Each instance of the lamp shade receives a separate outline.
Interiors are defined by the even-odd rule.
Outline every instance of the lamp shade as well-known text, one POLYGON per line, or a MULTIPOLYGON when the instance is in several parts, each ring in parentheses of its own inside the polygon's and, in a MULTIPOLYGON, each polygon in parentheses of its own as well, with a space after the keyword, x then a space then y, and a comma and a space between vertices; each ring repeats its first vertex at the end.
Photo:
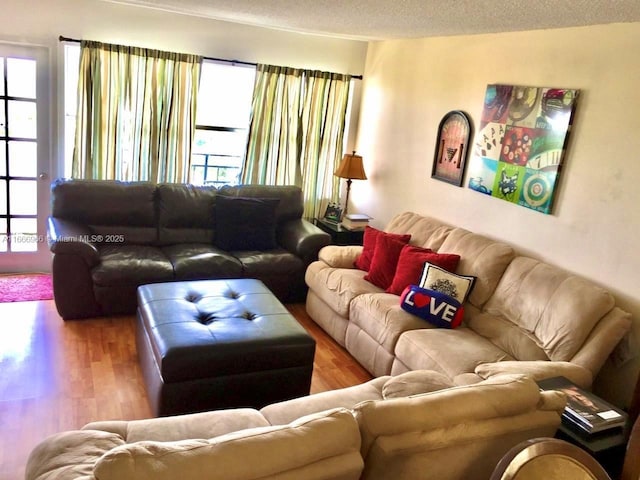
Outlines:
POLYGON ((344 155, 340 164, 334 175, 341 178, 364 180, 367 179, 363 166, 363 160, 362 156, 358 155, 357 156, 354 150, 352 154, 344 154, 344 155))

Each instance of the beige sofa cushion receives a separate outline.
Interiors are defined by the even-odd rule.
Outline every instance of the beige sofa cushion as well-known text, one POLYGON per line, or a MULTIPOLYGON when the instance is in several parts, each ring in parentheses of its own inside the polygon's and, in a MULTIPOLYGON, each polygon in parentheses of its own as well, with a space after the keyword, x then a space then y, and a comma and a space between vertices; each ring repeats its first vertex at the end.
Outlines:
POLYGON ((438 251, 446 237, 453 228, 445 223, 434 218, 410 212, 403 212, 392 219, 385 228, 385 231, 398 234, 411 234, 410 244, 438 251))
POLYGON ((415 330, 403 334, 399 339, 395 349, 396 358, 392 372, 397 373, 400 369, 395 366, 395 362, 400 362, 410 370, 433 370, 445 374, 451 379, 463 373, 473 373, 479 364, 514 359, 490 342, 466 327, 460 327, 455 330, 438 328, 415 330))
POLYGON ((82 430, 99 430, 119 434, 128 444, 144 440, 157 441, 174 441, 193 438, 211 438, 249 428, 261 427, 271 425, 261 413, 254 409, 242 408, 238 409, 230 409, 184 415, 129 421, 107 421, 93 422, 84 426, 82 430))
POLYGON ((311 395, 268 405, 260 411, 271 425, 281 425, 286 424, 300 417, 327 410, 341 407, 349 409, 362 401, 382 399, 382 387, 391 377, 383 376, 355 386, 321 392, 311 395))
POLYGON ((453 388, 406 398, 365 402, 355 408, 362 435, 362 454, 365 461, 364 479, 424 478, 424 473, 428 471, 428 478, 443 480, 466 478, 488 478, 496 464, 509 449, 521 441, 539 436, 553 436, 559 424, 566 400, 560 392, 541 392, 534 381, 524 376, 504 375, 473 385, 453 388))
MULTIPOLYGON (((350 311, 350 322, 364 331, 389 353, 393 352, 400 335, 407 331, 417 329, 434 328, 432 324, 403 310, 400 305, 400 297, 394 294, 379 292, 381 293, 362 294, 353 300, 350 311)), ((351 350, 351 345, 347 342, 347 347, 351 350)))
POLYGON ((558 376, 562 376, 568 379, 575 384, 583 388, 590 388, 593 380, 591 371, 579 365, 568 362, 532 361, 503 361, 505 362, 489 363, 483 364, 478 366, 475 371, 481 378, 486 379, 496 375, 513 374, 523 374, 537 381, 544 379, 558 376))
POLYGON ((467 315, 466 324, 469 328, 495 345, 499 348, 505 350, 515 359, 524 361, 549 360, 547 354, 534 334, 520 327, 516 324, 502 317, 486 313, 481 313, 473 315, 467 315))
POLYGON ((431 392, 453 387, 454 385, 450 378, 445 375, 435 371, 429 370, 414 370, 389 378, 384 384, 382 390, 382 394, 385 399, 406 397, 418 394, 431 392))
MULTIPOLYGON (((588 281, 553 266, 528 257, 517 257, 508 267, 494 294, 485 306, 485 313, 508 320, 523 330, 532 334, 539 342, 540 346, 551 360, 570 361, 583 345, 596 323, 614 307, 614 299, 607 291, 588 281)), ((506 351, 516 359, 521 359, 519 350, 513 348, 509 337, 499 338, 491 339, 495 344, 506 351)))
POLYGON ((299 419, 286 426, 251 429, 206 440, 187 440, 176 442, 139 442, 118 447, 107 453, 96 463, 94 473, 97 480, 200 480, 204 478, 211 480, 288 479, 358 479, 364 466, 359 451, 361 443, 357 424, 351 413, 344 409, 337 409, 299 419))
POLYGON ((458 254, 461 258, 456 273, 463 275, 468 275, 476 277, 473 289, 468 298, 468 302, 480 309, 493 294, 498 283, 505 270, 515 256, 514 249, 508 245, 468 231, 461 228, 457 228, 451 231, 439 249, 440 252, 458 254))
POLYGON ((332 268, 324 262, 319 260, 310 264, 305 273, 305 282, 314 293, 325 303, 331 306, 334 311, 344 318, 348 318, 350 303, 354 298, 365 293, 374 292, 383 292, 383 290, 372 284, 363 278, 367 272, 353 268, 332 268))
POLYGON ((25 478, 31 480, 68 479, 85 479, 89 480, 93 478, 93 469, 96 462, 104 454, 115 448, 125 444, 122 437, 113 433, 89 430, 63 432, 49 437, 37 445, 30 455, 26 467, 25 478))

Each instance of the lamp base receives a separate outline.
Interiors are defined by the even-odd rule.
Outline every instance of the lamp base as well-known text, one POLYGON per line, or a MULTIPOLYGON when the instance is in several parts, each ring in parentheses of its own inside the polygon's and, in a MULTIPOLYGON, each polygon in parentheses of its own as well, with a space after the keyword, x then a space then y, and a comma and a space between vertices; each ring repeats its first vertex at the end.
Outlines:
POLYGON ((347 190, 346 194, 345 207, 343 211, 343 215, 342 216, 346 215, 348 211, 349 198, 350 190, 352 182, 352 179, 347 179, 347 190))

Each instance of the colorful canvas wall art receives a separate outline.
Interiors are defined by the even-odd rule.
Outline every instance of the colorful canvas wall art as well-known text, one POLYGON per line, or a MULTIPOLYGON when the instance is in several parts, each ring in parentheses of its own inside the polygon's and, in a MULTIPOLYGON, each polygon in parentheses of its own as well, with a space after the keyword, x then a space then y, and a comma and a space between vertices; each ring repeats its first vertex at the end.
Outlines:
POLYGON ((505 85, 487 85, 480 125, 472 146, 467 185, 473 190, 547 214, 551 213, 554 197, 579 90, 505 85))

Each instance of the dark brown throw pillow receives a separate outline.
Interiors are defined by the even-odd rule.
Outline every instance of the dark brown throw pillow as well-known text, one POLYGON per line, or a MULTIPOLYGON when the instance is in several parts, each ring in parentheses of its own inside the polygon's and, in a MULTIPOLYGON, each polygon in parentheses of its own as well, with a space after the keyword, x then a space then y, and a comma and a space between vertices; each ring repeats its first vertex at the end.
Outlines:
POLYGON ((230 197, 222 195, 217 195, 215 203, 215 245, 223 250, 229 251, 252 250, 269 250, 277 247, 276 238, 276 209, 279 203, 279 199, 272 199, 237 197, 230 197))

